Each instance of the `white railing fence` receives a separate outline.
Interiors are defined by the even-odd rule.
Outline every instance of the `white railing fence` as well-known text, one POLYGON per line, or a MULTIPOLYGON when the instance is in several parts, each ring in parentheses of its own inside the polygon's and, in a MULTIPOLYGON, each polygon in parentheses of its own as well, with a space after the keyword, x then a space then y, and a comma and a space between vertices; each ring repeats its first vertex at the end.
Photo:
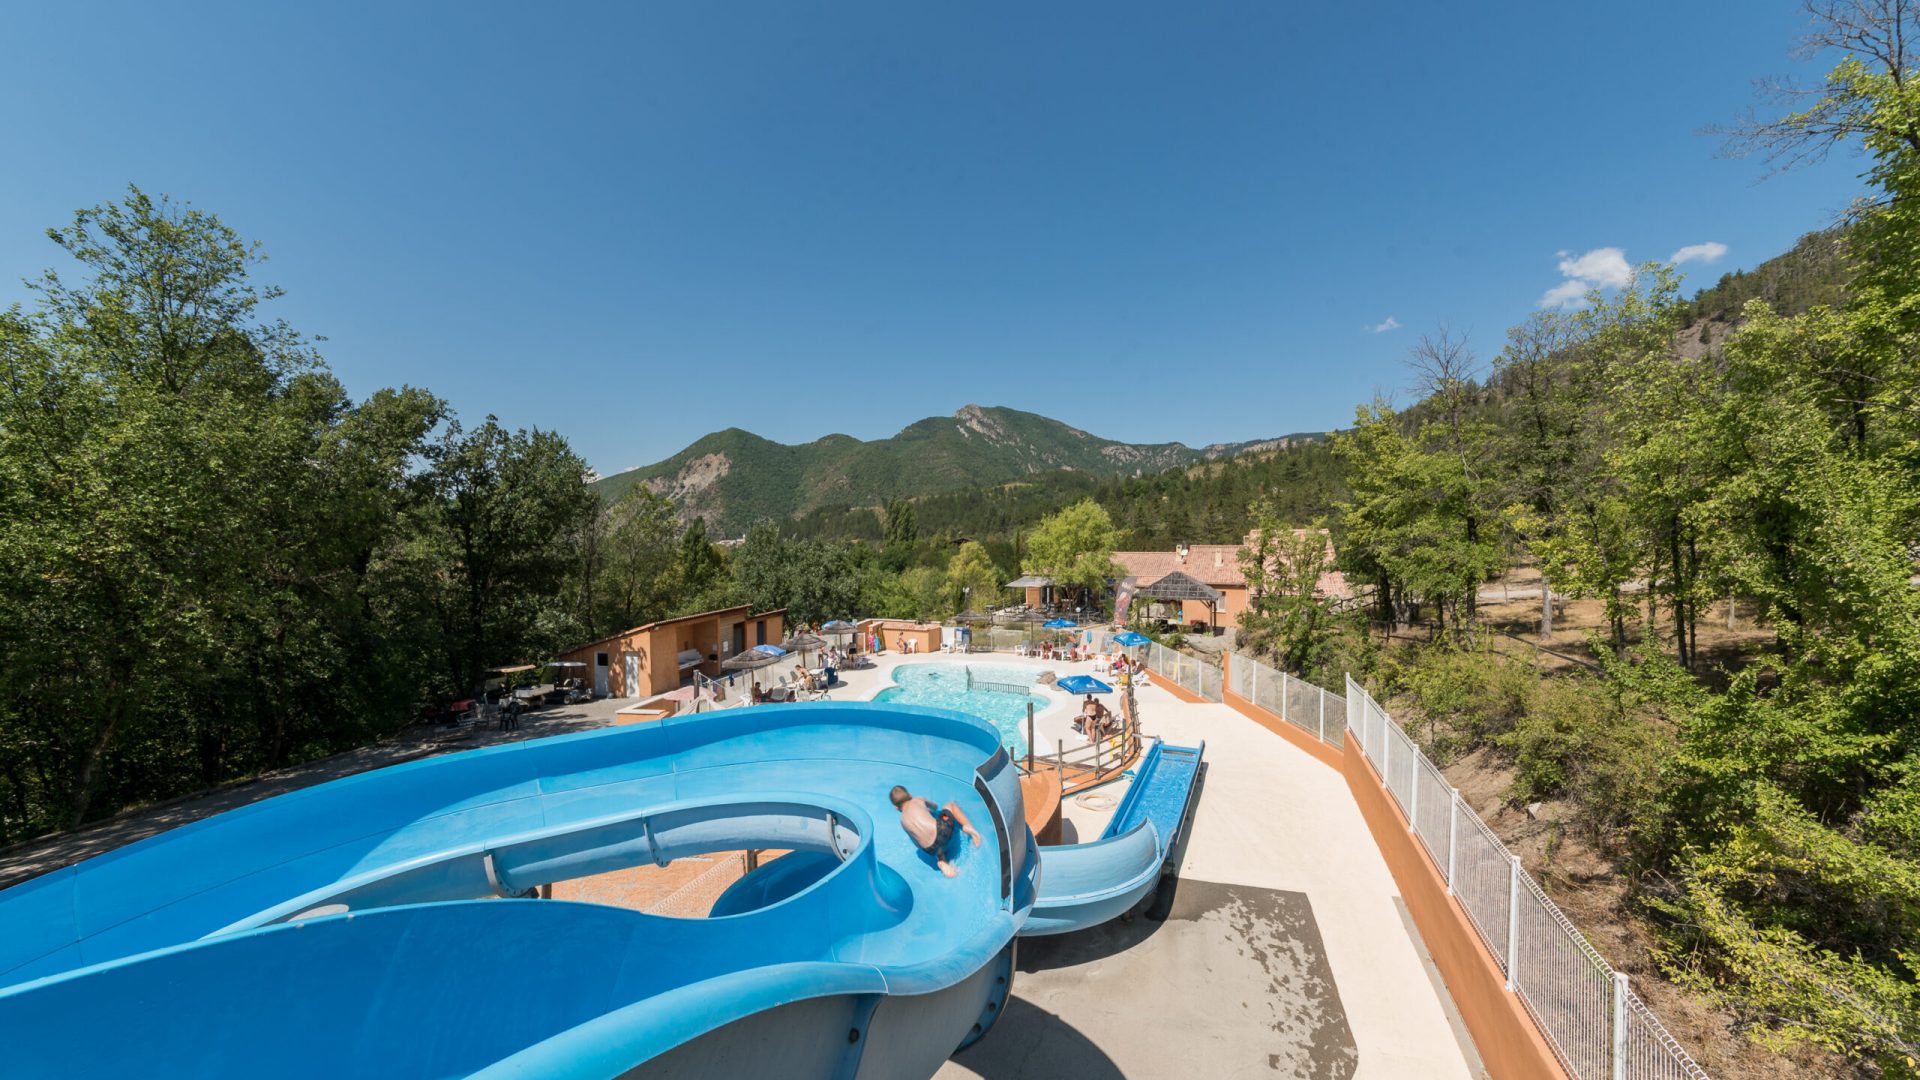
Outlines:
MULTIPOLYGON (((1581 1080, 1706 1080, 1706 1075, 1628 985, 1627 977, 1609 966, 1415 744, 1360 685, 1348 677, 1343 722, 1377 772, 1508 982, 1570 1074, 1581 1080)), ((1252 662, 1236 656, 1233 662, 1237 694, 1243 663, 1257 695, 1260 675, 1252 662)), ((1258 696, 1241 694, 1270 709, 1258 696)))
POLYGON ((1222 701, 1223 671, 1201 658, 1181 653, 1154 642, 1144 647, 1146 664, 1153 671, 1207 700, 1222 701))
POLYGON ((1346 699, 1239 653, 1230 655, 1226 674, 1227 690, 1328 744, 1337 747, 1345 745, 1346 699))

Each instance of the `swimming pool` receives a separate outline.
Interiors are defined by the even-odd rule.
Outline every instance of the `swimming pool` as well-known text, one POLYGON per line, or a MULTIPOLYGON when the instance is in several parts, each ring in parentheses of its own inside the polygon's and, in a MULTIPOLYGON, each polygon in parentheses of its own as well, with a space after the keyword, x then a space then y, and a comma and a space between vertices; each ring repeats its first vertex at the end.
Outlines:
POLYGON ((1000 730, 1004 744, 1016 758, 1027 753, 1027 740, 1024 728, 1029 702, 1037 713, 1055 702, 1032 692, 1037 670, 1014 666, 969 664, 926 663, 902 665, 892 671, 896 685, 880 690, 873 701, 948 708, 990 720, 1000 730))

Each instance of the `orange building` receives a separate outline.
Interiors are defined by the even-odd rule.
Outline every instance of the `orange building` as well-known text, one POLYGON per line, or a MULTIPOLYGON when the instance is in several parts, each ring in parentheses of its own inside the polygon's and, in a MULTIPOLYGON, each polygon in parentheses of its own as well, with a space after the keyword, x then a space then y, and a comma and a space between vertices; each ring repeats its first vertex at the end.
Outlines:
POLYGON ((619 697, 646 697, 675 690, 689 682, 695 670, 715 679, 722 674, 721 663, 732 656, 761 644, 777 644, 785 637, 785 609, 752 615, 747 605, 650 623, 560 653, 559 659, 585 663, 585 677, 596 695, 619 697))
POLYGON ((943 631, 940 623, 927 623, 898 619, 867 619, 859 622, 856 627, 863 643, 873 634, 879 637, 881 651, 905 652, 910 641, 916 653, 933 653, 939 651, 943 631))
MULTIPOLYGON (((1222 595, 1213 613, 1205 600, 1178 600, 1180 623, 1213 622, 1222 628, 1238 628, 1240 615, 1246 610, 1250 596, 1240 558, 1246 544, 1195 544, 1177 546, 1174 550, 1114 552, 1113 562, 1142 589, 1147 589, 1178 572, 1222 595)), ((1322 575, 1315 591, 1321 596, 1340 597, 1349 594, 1342 574, 1331 570, 1322 575)), ((1150 599, 1135 603, 1154 603, 1150 599)))

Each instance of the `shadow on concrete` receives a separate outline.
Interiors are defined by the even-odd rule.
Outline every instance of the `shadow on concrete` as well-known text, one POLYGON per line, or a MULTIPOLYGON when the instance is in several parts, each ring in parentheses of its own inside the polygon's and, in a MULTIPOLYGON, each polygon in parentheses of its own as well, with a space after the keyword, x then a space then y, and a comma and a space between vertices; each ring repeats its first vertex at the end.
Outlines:
MULTIPOLYGON (((1073 1031, 1071 1036, 1015 1025, 993 1031, 978 1049, 1017 1069, 990 1073, 962 1055, 954 1063, 979 1070, 979 1076, 1037 1076, 1062 1058, 1022 1043, 1035 1037, 1089 1039, 1100 1047, 1092 1075, 1113 1062, 1129 1076, 1285 1075, 1311 1080, 1352 1080, 1358 1068, 1357 1049, 1309 896, 1301 892, 1190 879, 1167 891, 1129 920, 1117 920, 1076 934, 1023 940, 1007 1020, 1013 1019, 1013 1003, 1025 1002, 1073 1031)), ((1064 1075, 1081 1072, 1070 1061, 1064 1075)))
POLYGON ((1005 1010, 987 1036, 950 1059, 984 1080, 1053 1080, 1065 1076, 1098 1080, 1119 1080, 1126 1074, 1087 1036, 1055 1014, 1016 996, 1008 998, 1005 1010))

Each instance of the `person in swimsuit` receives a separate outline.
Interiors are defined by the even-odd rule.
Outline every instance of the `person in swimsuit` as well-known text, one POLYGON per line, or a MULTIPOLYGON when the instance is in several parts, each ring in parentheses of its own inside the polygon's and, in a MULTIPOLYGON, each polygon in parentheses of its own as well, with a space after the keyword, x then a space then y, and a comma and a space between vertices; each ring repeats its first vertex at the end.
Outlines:
POLYGON ((957 877, 957 871, 946 856, 956 831, 964 832, 976 848, 981 842, 980 836, 957 805, 950 801, 940 808, 929 800, 914 797, 904 786, 895 786, 890 793, 890 802, 900 811, 902 826, 920 849, 934 857, 941 872, 949 878, 957 877))

